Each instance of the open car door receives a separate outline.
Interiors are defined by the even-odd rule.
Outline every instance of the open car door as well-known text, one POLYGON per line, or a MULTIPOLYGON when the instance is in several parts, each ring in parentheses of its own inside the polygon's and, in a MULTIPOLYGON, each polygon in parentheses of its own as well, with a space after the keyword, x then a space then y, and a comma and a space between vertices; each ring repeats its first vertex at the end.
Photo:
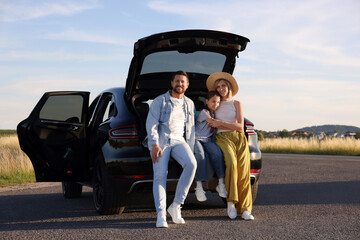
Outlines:
POLYGON ((88 156, 87 152, 86 129, 87 115, 90 92, 49 92, 44 94, 28 118, 19 123, 17 130, 20 146, 23 151, 29 156, 34 168, 37 181, 84 181, 88 173, 87 160, 88 156))

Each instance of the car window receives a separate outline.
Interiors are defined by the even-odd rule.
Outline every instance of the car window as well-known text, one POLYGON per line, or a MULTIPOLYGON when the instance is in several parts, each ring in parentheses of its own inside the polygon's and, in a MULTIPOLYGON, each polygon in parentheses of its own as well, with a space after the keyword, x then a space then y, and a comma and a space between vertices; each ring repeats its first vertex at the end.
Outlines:
POLYGON ((80 123, 82 116, 83 101, 84 101, 83 97, 79 95, 60 95, 56 96, 50 96, 42 108, 39 115, 40 119, 52 120, 57 121, 63 121, 80 123))
POLYGON ((102 118, 102 122, 104 122, 108 120, 113 116, 114 116, 116 112, 115 109, 115 98, 111 95, 105 98, 104 106, 106 106, 104 114, 102 118))
POLYGON ((93 117, 95 109, 99 101, 100 97, 98 95, 92 102, 89 107, 88 109, 87 118, 88 118, 86 122, 89 123, 91 122, 91 120, 94 116, 93 117))
POLYGON ((157 52, 149 55, 145 57, 142 68, 141 73, 142 74, 154 73, 159 72, 175 72, 180 69, 189 72, 199 73, 211 75, 214 72, 222 71, 224 65, 226 60, 226 56, 219 53, 211 52, 199 51, 191 53, 180 53, 177 51, 165 51, 163 52, 157 52))

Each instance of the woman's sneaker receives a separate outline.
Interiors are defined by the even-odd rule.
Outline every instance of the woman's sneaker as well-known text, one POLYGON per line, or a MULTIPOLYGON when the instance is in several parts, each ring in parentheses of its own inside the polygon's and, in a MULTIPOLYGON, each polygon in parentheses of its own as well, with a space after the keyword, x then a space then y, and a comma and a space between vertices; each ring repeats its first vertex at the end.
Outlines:
POLYGON ((237 211, 234 203, 232 202, 227 202, 227 212, 230 219, 235 219, 237 216, 237 211))
POLYGON ((254 220, 254 218, 250 211, 246 210, 242 213, 242 218, 245 220, 254 220))
POLYGON ((223 198, 227 198, 227 192, 225 184, 218 184, 216 188, 216 190, 219 194, 219 196, 223 198))
POLYGON ((195 188, 195 194, 198 201, 201 202, 206 201, 207 199, 206 195, 205 194, 205 190, 204 192, 203 188, 195 188))

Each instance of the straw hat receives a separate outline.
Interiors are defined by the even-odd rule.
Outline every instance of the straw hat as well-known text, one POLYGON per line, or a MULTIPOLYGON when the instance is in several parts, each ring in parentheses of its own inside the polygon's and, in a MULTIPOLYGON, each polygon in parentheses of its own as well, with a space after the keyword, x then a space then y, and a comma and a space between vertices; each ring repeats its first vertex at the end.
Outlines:
POLYGON ((222 79, 226 80, 231 84, 232 90, 232 96, 236 95, 239 89, 237 83, 235 79, 231 74, 224 72, 215 72, 209 76, 206 82, 206 85, 209 91, 216 91, 215 81, 222 79))

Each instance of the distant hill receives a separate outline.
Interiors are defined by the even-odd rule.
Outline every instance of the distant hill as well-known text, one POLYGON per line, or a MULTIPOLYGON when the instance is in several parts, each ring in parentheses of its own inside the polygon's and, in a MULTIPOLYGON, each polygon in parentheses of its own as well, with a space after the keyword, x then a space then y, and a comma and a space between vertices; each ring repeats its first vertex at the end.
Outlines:
POLYGON ((339 133, 348 132, 360 132, 360 127, 341 125, 322 125, 318 126, 306 127, 298 129, 297 130, 303 131, 316 133, 321 132, 331 132, 338 131, 339 133))

